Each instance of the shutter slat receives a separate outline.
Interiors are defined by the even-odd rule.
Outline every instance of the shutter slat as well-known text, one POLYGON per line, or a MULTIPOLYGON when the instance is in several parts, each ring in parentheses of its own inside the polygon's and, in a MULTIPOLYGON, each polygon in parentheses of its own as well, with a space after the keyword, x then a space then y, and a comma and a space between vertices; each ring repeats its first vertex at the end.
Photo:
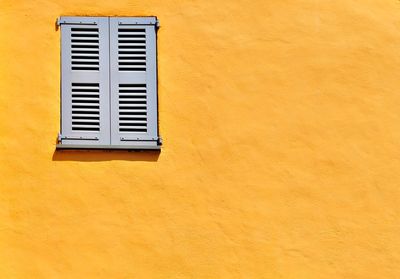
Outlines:
POLYGON ((81 125, 73 124, 73 127, 78 128, 90 128, 101 127, 98 125, 81 125))
POLYGON ((72 56, 81 57, 93 57, 98 58, 98 54, 94 53, 73 53, 72 56))
POLYGON ((77 121, 75 122, 88 123, 96 123, 98 126, 98 120, 88 119, 73 118, 73 122, 77 121))
POLYGON ((121 120, 118 122, 123 123, 134 123, 132 124, 137 123, 141 123, 145 124, 148 122, 146 121, 138 121, 140 120, 136 121, 127 121, 121 120))
POLYGON ((96 109, 90 108, 92 109, 88 108, 83 109, 81 108, 74 108, 71 110, 78 112, 100 112, 100 109, 96 109))
POLYGON ((143 46, 143 47, 147 44, 143 43, 135 43, 123 41, 119 41, 120 46, 126 47, 129 46, 143 46))
POLYGON ((96 59, 81 59, 77 58, 79 59, 74 59, 73 63, 74 62, 94 62, 99 63, 99 59, 97 56, 96 59))
POLYGON ((98 91, 99 90, 99 86, 90 86, 92 85, 86 86, 87 85, 83 86, 84 85, 80 86, 79 84, 77 85, 72 85, 73 87, 72 91, 79 91, 77 90, 83 91, 94 90, 98 91))
POLYGON ((119 37, 120 36, 126 35, 130 35, 139 36, 140 35, 144 37, 147 34, 144 32, 123 32, 124 29, 120 29, 119 37))
POLYGON ((98 52, 98 49, 96 48, 81 48, 83 47, 79 48, 75 47, 76 48, 72 48, 72 53, 77 52, 90 52, 95 53, 93 52, 98 52))
POLYGON ((139 112, 137 113, 141 112, 145 113, 148 111, 144 109, 145 110, 141 109, 133 109, 135 110, 128 109, 124 109, 119 111, 124 112, 128 112, 132 113, 139 112))
POLYGON ((145 42, 145 35, 142 36, 144 37, 119 37, 118 40, 120 42, 128 41, 132 41, 145 42))
POLYGON ((144 101, 144 98, 141 98, 144 96, 139 96, 135 98, 132 98, 132 96, 127 96, 131 98, 125 98, 125 96, 124 95, 120 95, 120 99, 121 97, 120 101, 127 102, 131 102, 144 101))
POLYGON ((124 53, 120 53, 119 55, 120 59, 122 57, 136 57, 140 58, 144 57, 145 59, 146 55, 144 54, 134 54, 124 53))
POLYGON ((123 125, 125 126, 121 126, 120 129, 144 129, 142 130, 148 129, 144 126, 138 125, 123 125))
POLYGON ((132 62, 133 63, 140 62, 144 60, 145 59, 139 58, 135 59, 128 59, 120 60, 121 62, 128 63, 132 62))
POLYGON ((132 62, 132 65, 119 65, 119 68, 122 69, 139 69, 143 71, 147 70, 146 69, 145 65, 134 65, 132 62))
POLYGON ((88 119, 95 118, 99 118, 99 115, 89 114, 82 113, 76 112, 72 118, 83 118, 88 119))
POLYGON ((120 109, 124 109, 126 107, 144 107, 145 109, 146 105, 147 104, 125 104, 121 103, 121 100, 120 102, 120 106, 119 104, 120 109))
POLYGON ((94 42, 98 43, 99 39, 97 36, 86 36, 78 33, 78 34, 71 33, 71 38, 72 44, 78 43, 81 42, 94 42))
POLYGON ((146 93, 134 93, 134 94, 127 92, 128 93, 120 92, 119 95, 121 97, 133 97, 131 98, 138 97, 145 97, 146 95, 146 93))
POLYGON ((73 100, 80 101, 98 101, 99 99, 96 95, 96 98, 87 98, 77 97, 73 97, 73 100))
POLYGON ((98 108, 99 106, 99 104, 97 103, 90 103, 74 102, 74 99, 72 103, 72 108, 75 109, 75 108, 80 109, 84 107, 84 108, 95 109, 93 108, 98 108))
POLYGON ((100 43, 95 42, 97 43, 91 42, 76 42, 72 41, 72 48, 74 48, 74 46, 97 46, 98 48, 99 44, 100 43))
POLYGON ((98 36, 97 31, 97 29, 93 29, 93 31, 92 32, 88 32, 79 30, 78 32, 74 31, 71 32, 72 37, 76 37, 73 35, 87 35, 91 36, 96 35, 98 36))

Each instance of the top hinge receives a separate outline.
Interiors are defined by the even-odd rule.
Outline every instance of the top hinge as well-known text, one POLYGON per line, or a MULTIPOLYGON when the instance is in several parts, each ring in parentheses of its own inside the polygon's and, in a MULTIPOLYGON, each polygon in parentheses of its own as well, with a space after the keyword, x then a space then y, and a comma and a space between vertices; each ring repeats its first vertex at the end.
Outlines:
POLYGON ((149 17, 110 17, 110 19, 119 21, 118 22, 118 25, 150 25, 159 26, 159 22, 157 18, 155 16, 151 16, 149 17))
POLYGON ((57 18, 56 22, 57 26, 61 26, 62 24, 81 25, 95 25, 99 23, 99 20, 101 20, 105 18, 106 17, 75 17, 61 16, 57 18))

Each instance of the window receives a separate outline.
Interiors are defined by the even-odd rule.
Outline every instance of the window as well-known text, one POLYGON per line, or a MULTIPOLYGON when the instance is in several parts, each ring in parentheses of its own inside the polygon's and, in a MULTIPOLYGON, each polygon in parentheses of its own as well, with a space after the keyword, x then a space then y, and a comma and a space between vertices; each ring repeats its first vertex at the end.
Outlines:
POLYGON ((157 17, 60 17, 57 22, 61 28, 61 130, 58 139, 57 148, 94 148, 117 149, 159 149, 161 142, 158 132, 157 91, 156 30, 158 26, 157 17))

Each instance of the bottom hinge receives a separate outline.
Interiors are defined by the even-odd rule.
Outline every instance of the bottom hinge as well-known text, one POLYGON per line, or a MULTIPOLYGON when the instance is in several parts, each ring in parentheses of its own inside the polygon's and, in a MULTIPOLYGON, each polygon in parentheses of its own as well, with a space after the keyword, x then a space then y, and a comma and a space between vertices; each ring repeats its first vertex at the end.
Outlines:
POLYGON ((62 143, 62 140, 99 140, 99 138, 97 137, 87 137, 71 136, 65 136, 59 133, 58 136, 58 142, 62 143))
POLYGON ((160 146, 162 145, 162 139, 161 137, 157 137, 148 139, 143 139, 139 137, 120 137, 120 140, 123 141, 133 141, 154 142, 154 141, 157 142, 157 145, 160 146))

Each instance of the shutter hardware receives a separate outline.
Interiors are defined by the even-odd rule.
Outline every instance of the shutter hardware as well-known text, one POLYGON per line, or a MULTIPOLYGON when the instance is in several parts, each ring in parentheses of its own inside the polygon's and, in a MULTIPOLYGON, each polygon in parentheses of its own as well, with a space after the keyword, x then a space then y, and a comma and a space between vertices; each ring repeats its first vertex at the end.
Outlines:
POLYGON ((62 140, 99 140, 99 138, 97 137, 76 137, 64 136, 60 134, 58 134, 58 142, 62 142, 62 140))
POLYGON ((138 21, 126 23, 126 22, 119 21, 118 24, 119 25, 155 25, 156 28, 159 28, 160 26, 159 20, 157 19, 153 20, 155 21, 146 22, 142 22, 138 21))
POLYGON ((157 141, 157 145, 161 146, 162 144, 162 138, 160 137, 149 139, 145 139, 135 138, 137 139, 128 138, 120 137, 120 140, 123 141, 157 141))
POLYGON ((75 22, 68 22, 67 20, 63 19, 61 19, 60 17, 56 19, 56 24, 57 26, 61 26, 61 24, 79 25, 95 25, 98 23, 94 22, 81 22, 83 21, 75 22))
MULTIPOLYGON (((97 137, 72 137, 64 136, 60 134, 58 134, 58 142, 62 142, 62 140, 99 140, 99 138, 97 137)), ((160 137, 151 139, 151 140, 135 139, 130 139, 122 137, 119 139, 122 141, 157 141, 157 144, 161 146, 162 144, 162 138, 160 137)))
MULTIPOLYGON (((71 20, 67 18, 58 17, 56 20, 56 24, 57 26, 61 26, 61 24, 70 24, 74 25, 74 24, 78 25, 83 24, 90 25, 94 25, 98 24, 95 22, 91 22, 73 21, 69 21, 71 20)), ((160 23, 158 19, 156 17, 154 22, 150 20, 150 22, 145 22, 145 23, 137 21, 133 23, 126 23, 120 22, 117 24, 122 25, 155 25, 155 26, 157 30, 160 26, 160 23)))

